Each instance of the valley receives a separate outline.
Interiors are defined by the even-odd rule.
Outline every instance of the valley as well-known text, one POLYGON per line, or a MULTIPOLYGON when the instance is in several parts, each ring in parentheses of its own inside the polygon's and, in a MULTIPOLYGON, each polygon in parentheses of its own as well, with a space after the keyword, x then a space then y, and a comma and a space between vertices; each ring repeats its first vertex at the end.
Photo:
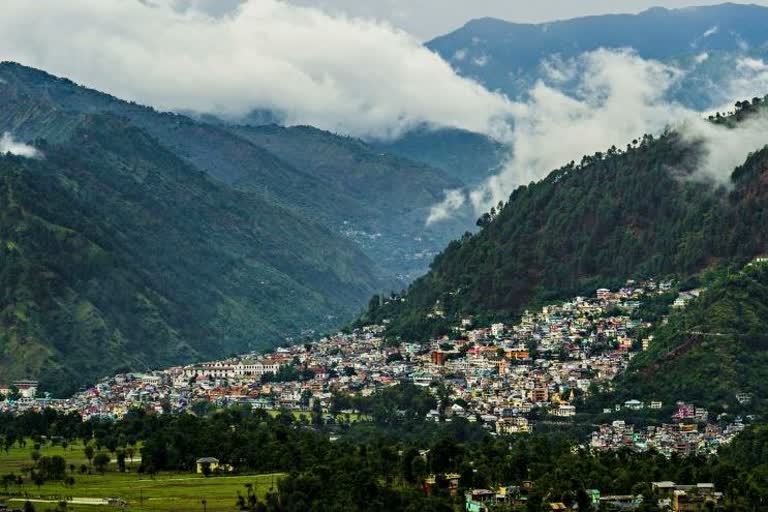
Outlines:
POLYGON ((759 512, 768 505, 768 49, 768 2, 681 7, 673 0, 607 7, 594 0, 548 3, 422 1, 270 0, 37 1, 5 0, 0 29, 0 512, 158 511, 323 512, 759 512))

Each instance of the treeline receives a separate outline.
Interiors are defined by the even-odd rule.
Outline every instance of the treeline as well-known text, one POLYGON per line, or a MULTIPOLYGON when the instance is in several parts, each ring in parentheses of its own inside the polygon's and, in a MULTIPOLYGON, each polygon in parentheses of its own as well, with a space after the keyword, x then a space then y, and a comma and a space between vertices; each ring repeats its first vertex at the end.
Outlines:
POLYGON ((156 415, 133 411, 119 422, 87 421, 76 427, 73 415, 64 416, 49 411, 2 418, 2 436, 14 431, 19 440, 29 436, 69 435, 102 441, 141 442, 141 472, 172 470, 194 471, 197 457, 215 457, 236 472, 286 472, 266 497, 252 495, 252 489, 233 497, 233 505, 244 510, 276 512, 343 510, 348 511, 448 511, 460 506, 462 490, 512 485, 524 487, 527 511, 548 510, 548 502, 583 503, 587 489, 598 489, 604 494, 644 494, 644 510, 655 510, 649 481, 671 480, 680 483, 712 482, 726 495, 723 510, 760 510, 768 496, 768 428, 761 426, 748 429, 717 457, 667 458, 653 452, 639 454, 628 451, 595 454, 578 448, 578 440, 566 432, 556 431, 516 437, 495 437, 460 418, 442 425, 412 423, 407 436, 393 435, 389 428, 366 426, 363 435, 352 425, 346 433, 335 428, 310 428, 286 413, 273 417, 266 413, 238 407, 216 411, 202 417, 190 415, 156 415), (458 495, 449 494, 445 474, 459 474, 458 495), (437 476, 432 494, 425 494, 422 483, 431 475, 437 476))

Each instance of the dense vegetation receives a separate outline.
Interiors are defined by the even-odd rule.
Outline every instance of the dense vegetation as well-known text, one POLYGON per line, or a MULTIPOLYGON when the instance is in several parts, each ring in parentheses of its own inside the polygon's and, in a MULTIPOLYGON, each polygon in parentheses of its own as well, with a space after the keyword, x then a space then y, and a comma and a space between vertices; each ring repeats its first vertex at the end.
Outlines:
POLYGON ((613 148, 568 165, 550 174, 545 180, 515 189, 508 202, 480 218, 481 232, 454 241, 434 260, 431 271, 398 296, 373 299, 362 322, 392 321, 389 333, 417 339, 443 332, 462 315, 472 313, 489 318, 513 319, 524 307, 552 299, 593 292, 598 286, 615 286, 629 278, 658 278, 670 275, 686 277, 721 261, 737 265, 766 250, 768 234, 763 227, 768 219, 766 180, 768 149, 749 155, 744 165, 734 171, 732 190, 689 177, 695 171, 700 152, 696 144, 684 140, 673 131, 654 139, 649 135, 621 150, 613 148), (438 305, 446 314, 445 319, 426 317, 438 305))
POLYGON ((678 400, 692 401, 715 412, 765 412, 768 391, 768 264, 755 263, 742 270, 729 271, 683 311, 671 314, 668 323, 653 331, 654 338, 648 350, 634 358, 628 371, 616 384, 616 392, 605 397, 597 397, 596 402, 607 400, 609 404, 631 398, 656 399, 671 404, 678 400), (735 397, 739 393, 748 393, 753 396, 750 404, 739 404, 735 397))
POLYGON ((360 300, 379 286, 373 266, 351 243, 293 213, 216 182, 167 151, 143 131, 109 115, 77 115, 70 140, 55 145, 37 141, 45 158, 0 157, 0 234, 2 259, 0 266, 0 371, 4 379, 41 377, 45 389, 63 394, 85 381, 126 367, 140 369, 266 347, 302 330, 330 325, 329 316, 353 312, 360 300))
POLYGON ((3 256, 0 266, 0 373, 4 380, 42 377, 43 388, 62 396, 80 384, 122 368, 140 369, 263 348, 286 338, 337 324, 354 314, 374 290, 401 286, 404 280, 424 270, 430 257, 460 230, 455 224, 428 231, 424 226, 428 206, 440 200, 444 189, 461 186, 439 170, 386 154, 359 141, 308 128, 249 128, 207 123, 129 103, 15 63, 0 63, 0 130, 41 148, 44 159, 31 160, 2 155, 0 161, 3 201, 0 205, 0 238, 3 256))
POLYGON ((497 172, 509 154, 510 148, 486 136, 457 129, 440 129, 424 126, 412 130, 396 139, 373 141, 374 145, 388 152, 428 164, 444 171, 469 187, 477 185, 497 172))
POLYGON ((443 199, 443 190, 461 187, 462 182, 437 169, 402 158, 382 154, 382 150, 353 139, 310 128, 282 129, 274 126, 260 128, 234 127, 220 122, 208 123, 177 114, 163 113, 110 96, 17 64, 3 62, 0 66, 0 107, 0 131, 10 131, 23 141, 43 137, 53 142, 68 135, 68 124, 55 116, 58 111, 77 113, 110 113, 127 119, 153 137, 176 156, 222 182, 326 227, 355 241, 370 258, 383 266, 387 277, 410 277, 424 272, 432 255, 443 248, 447 242, 472 224, 470 218, 427 228, 424 222, 432 205, 443 199))
MULTIPOLYGON (((285 128, 274 125, 264 126, 237 126, 228 128, 233 133, 267 150, 285 162, 324 184, 335 195, 320 195, 326 209, 334 210, 328 214, 328 222, 334 226, 340 223, 340 218, 347 222, 342 228, 348 232, 356 230, 365 232, 351 235, 371 256, 393 274, 408 272, 414 277, 424 272, 433 254, 422 254, 420 250, 435 251, 443 248, 447 242, 472 224, 472 216, 468 214, 429 226, 424 225, 431 207, 442 199, 443 191, 462 187, 462 181, 449 178, 435 168, 376 150, 358 139, 336 136, 315 128, 304 126, 285 128), (421 242, 412 239, 417 235, 421 242), (341 216, 341 207, 346 209, 341 216)), ((239 188, 249 188, 253 185, 248 181, 241 181, 239 188)), ((434 148, 435 153, 448 153, 448 148, 434 148)), ((480 175, 487 176, 489 168, 480 175)), ((459 138, 470 136, 461 134, 459 138)))
MULTIPOLYGON (((60 443, 82 439, 91 447, 85 451, 94 468, 98 461, 124 459, 127 452, 140 451, 142 458, 137 471, 151 474, 168 470, 194 471, 197 457, 215 457, 238 473, 282 471, 288 473, 265 498, 252 496, 249 489, 232 496, 233 507, 244 510, 275 511, 423 511, 449 511, 458 509, 463 495, 451 496, 440 478, 430 497, 423 492, 422 483, 428 475, 460 474, 459 490, 531 483, 522 491, 527 500, 524 510, 536 511, 547 510, 549 501, 585 504, 585 489, 598 489, 604 494, 644 494, 643 510, 656 510, 648 482, 666 480, 682 483, 712 482, 727 496, 723 510, 759 510, 767 498, 768 468, 764 455, 768 449, 768 429, 760 425, 747 430, 716 458, 666 458, 652 452, 641 454, 626 452, 595 454, 573 447, 577 440, 565 432, 495 439, 478 427, 462 421, 444 425, 410 422, 409 433, 422 435, 391 436, 389 427, 370 427, 367 436, 355 436, 356 426, 321 425, 310 427, 286 413, 275 417, 261 411, 236 408, 213 411, 206 415, 151 415, 134 410, 118 423, 91 420, 83 423, 77 415, 62 415, 49 411, 0 416, 0 436, 4 446, 53 439, 60 443), (329 434, 340 438, 331 442, 329 434)), ((46 461, 38 472, 41 478, 45 466, 47 478, 60 478, 59 461, 46 461)), ((405 389, 406 396, 415 391, 405 389)), ((404 403, 416 397, 403 398, 404 403)))

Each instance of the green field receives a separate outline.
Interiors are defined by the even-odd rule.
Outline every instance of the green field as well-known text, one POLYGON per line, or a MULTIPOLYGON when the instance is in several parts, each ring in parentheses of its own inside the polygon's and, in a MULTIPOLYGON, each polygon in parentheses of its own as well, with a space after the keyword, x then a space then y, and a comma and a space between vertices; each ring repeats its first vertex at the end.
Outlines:
MULTIPOLYGON (((20 488, 15 485, 9 486, 9 491, 26 493, 38 512, 56 508, 58 495, 72 498, 67 510, 91 512, 113 510, 141 512, 182 512, 204 510, 202 499, 206 500, 205 510, 212 512, 234 511, 238 491, 246 495, 246 484, 252 484, 257 495, 263 497, 280 475, 211 476, 207 478, 193 473, 161 473, 153 477, 136 473, 137 461, 127 464, 129 471, 125 473, 118 473, 114 464, 102 475, 93 469, 92 474, 80 474, 79 469, 74 473, 75 485, 67 488, 62 482, 47 482, 39 487, 30 482, 24 468, 32 465, 33 442, 29 441, 25 448, 14 447, 7 453, 0 451, 0 475, 11 473, 24 475, 24 482, 20 488), (128 504, 124 506, 77 503, 89 500, 79 498, 111 498, 120 498, 128 504)), ((42 456, 62 455, 70 465, 88 464, 81 443, 67 448, 44 446, 40 451, 42 456)), ((22 508, 24 498, 4 496, 5 489, 0 486, 0 502, 6 502, 9 506, 22 508)))

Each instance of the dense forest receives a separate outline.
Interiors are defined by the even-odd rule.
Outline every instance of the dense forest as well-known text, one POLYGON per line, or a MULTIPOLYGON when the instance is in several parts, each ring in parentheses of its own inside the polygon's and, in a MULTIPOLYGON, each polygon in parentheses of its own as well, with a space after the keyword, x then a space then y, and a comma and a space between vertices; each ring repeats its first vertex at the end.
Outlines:
MULTIPOLYGON (((700 161, 702 148, 671 130, 658 137, 645 136, 622 149, 613 148, 568 164, 541 181, 514 190, 506 204, 501 204, 478 220, 481 231, 450 243, 444 252, 435 258, 430 271, 398 296, 374 298, 360 323, 390 320, 390 335, 420 339, 443 332, 462 315, 473 314, 484 320, 514 318, 525 307, 567 296, 590 293, 600 286, 615 286, 630 278, 659 278, 672 275, 685 278, 717 263, 742 264, 768 248, 768 233, 764 228, 768 219, 766 177, 768 170, 768 149, 744 157, 747 161, 733 172, 731 189, 691 177, 700 161), (426 318, 438 303, 446 318, 426 318)), ((762 107, 763 99, 755 98, 754 104, 739 102, 735 118, 762 107)))
POLYGON ((137 105, 15 63, 0 63, 0 132, 35 146, 43 157, 35 160, 0 154, 0 252, 0 372, 4 379, 40 378, 43 390, 64 396, 80 385, 120 369, 138 370, 264 348, 338 325, 358 313, 366 298, 378 290, 396 288, 425 269, 430 257, 462 229, 455 224, 427 230, 423 221, 430 205, 440 200, 444 189, 462 185, 441 170, 385 153, 361 141, 310 128, 236 127, 214 119, 208 122, 137 105))
POLYGON ((592 400, 592 407, 599 410, 603 402, 610 405, 632 398, 663 401, 669 405, 679 400, 685 400, 710 409, 714 413, 765 413, 768 391, 768 266, 764 263, 752 263, 742 270, 726 270, 695 300, 683 311, 673 312, 666 323, 649 333, 654 338, 648 350, 637 355, 624 375, 617 380, 615 392, 592 400), (752 395, 748 404, 740 404, 735 397, 741 393, 752 395))
MULTIPOLYGON (((54 144, 37 141, 44 158, 32 159, 9 155, 0 157, 0 234, 2 261, 0 268, 0 371, 5 379, 40 377, 43 388, 63 395, 88 380, 126 368, 141 369, 267 347, 301 331, 333 324, 332 315, 354 312, 356 305, 380 285, 374 265, 349 241, 333 235, 322 226, 215 181, 166 150, 143 131, 111 115, 79 115, 64 125, 73 127, 69 142, 54 144)), ((71 120, 70 114, 56 113, 59 118, 71 120)))

